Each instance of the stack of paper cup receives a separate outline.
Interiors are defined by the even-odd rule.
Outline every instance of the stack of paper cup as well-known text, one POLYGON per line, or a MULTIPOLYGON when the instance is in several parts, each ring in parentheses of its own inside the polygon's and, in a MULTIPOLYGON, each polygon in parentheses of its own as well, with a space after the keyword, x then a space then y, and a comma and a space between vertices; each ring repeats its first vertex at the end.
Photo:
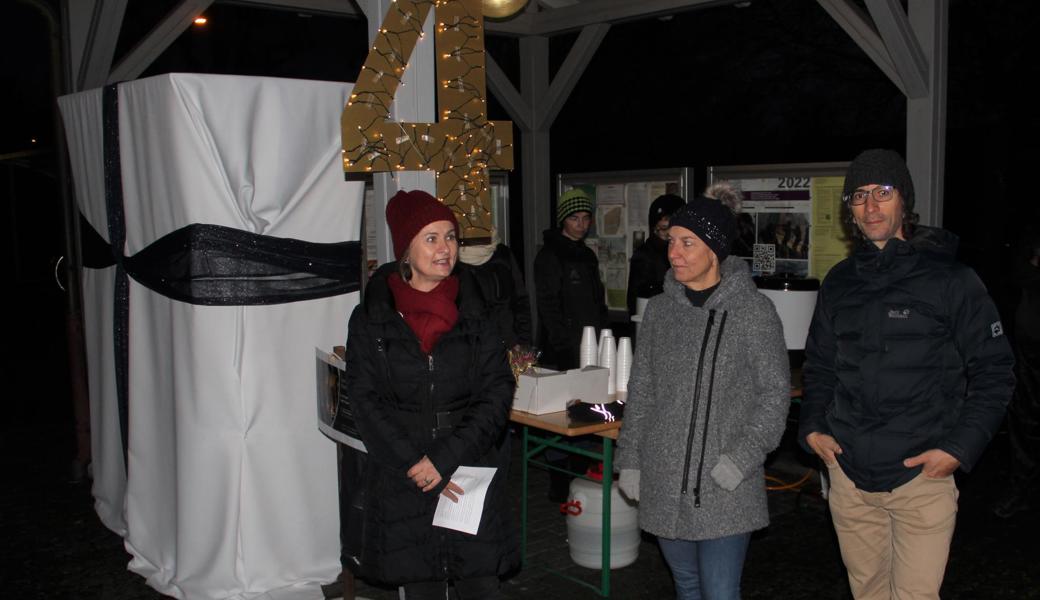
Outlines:
POLYGON ((632 350, 631 339, 628 337, 621 337, 618 342, 616 361, 616 389, 619 393, 628 391, 628 381, 630 376, 632 359, 632 350))
MULTIPOLYGON (((613 338, 613 334, 611 329, 607 328, 603 328, 600 332, 599 340, 596 352, 597 362, 595 363, 600 366, 604 366, 599 362, 599 358, 602 354, 604 343, 605 338, 613 338)), ((616 350, 616 344, 615 347, 616 350)))
POLYGON ((579 365, 580 369, 590 365, 596 365, 598 362, 598 348, 596 338, 595 326, 584 326, 583 333, 580 345, 579 365))
POLYGON ((599 354, 599 366, 608 369, 608 385, 607 389, 608 401, 613 401, 616 397, 617 390, 616 384, 617 351, 613 336, 606 336, 601 339, 599 354))

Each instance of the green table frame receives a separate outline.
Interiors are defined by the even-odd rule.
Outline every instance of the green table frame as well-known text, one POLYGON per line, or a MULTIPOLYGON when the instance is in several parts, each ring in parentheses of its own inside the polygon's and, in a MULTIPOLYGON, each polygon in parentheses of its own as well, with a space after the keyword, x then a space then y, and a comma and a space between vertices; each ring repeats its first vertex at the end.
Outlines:
POLYGON ((602 597, 610 597, 611 527, 611 492, 613 481, 613 463, 614 441, 617 437, 622 422, 587 424, 571 423, 564 412, 536 415, 513 410, 510 416, 512 421, 522 426, 522 477, 521 516, 521 554, 524 568, 528 567, 527 553, 529 468, 532 464, 546 469, 569 473, 565 470, 534 458, 547 448, 553 448, 566 452, 581 455, 603 463, 602 492, 602 505, 601 573, 599 587, 552 569, 545 568, 550 572, 594 590, 602 597), (585 449, 571 442, 572 438, 593 434, 603 438, 602 452, 585 449), (531 429, 536 429, 539 433, 532 433, 531 429))

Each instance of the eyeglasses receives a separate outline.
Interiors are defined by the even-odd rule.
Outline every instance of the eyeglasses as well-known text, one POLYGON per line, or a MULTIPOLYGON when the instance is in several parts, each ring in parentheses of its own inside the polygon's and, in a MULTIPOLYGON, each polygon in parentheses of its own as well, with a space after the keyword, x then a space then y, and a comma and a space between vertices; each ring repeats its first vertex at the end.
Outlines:
POLYGON ((850 194, 846 194, 843 198, 844 201, 853 206, 859 206, 865 204, 868 198, 872 197, 876 202, 881 203, 890 201, 894 196, 895 187, 888 185, 882 185, 870 190, 856 190, 850 194))

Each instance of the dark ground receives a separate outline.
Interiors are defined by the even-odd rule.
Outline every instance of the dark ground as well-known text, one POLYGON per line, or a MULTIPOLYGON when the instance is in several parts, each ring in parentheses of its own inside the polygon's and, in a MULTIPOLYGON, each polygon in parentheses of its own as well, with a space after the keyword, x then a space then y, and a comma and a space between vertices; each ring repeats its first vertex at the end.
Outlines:
MULTIPOLYGON (((0 446, 6 482, 0 489, 0 539, 4 540, 0 554, 0 592, 6 598, 156 599, 163 597, 146 586, 142 578, 125 570, 129 560, 119 537, 102 526, 93 511, 88 483, 68 483, 69 446, 62 425, 34 420, 29 422, 6 421, 0 446)), ((976 471, 967 476, 959 475, 961 494, 960 514, 942 597, 949 599, 1009 599, 1040 598, 1040 549, 1037 540, 1040 512, 1035 510, 1004 521, 989 514, 988 503, 1000 492, 1006 439, 999 435, 976 471)), ((777 491, 770 493, 771 526, 753 537, 743 579, 744 598, 792 599, 797 598, 841 599, 850 597, 825 505, 815 478, 801 492, 777 491)), ((536 470, 532 474, 530 554, 533 560, 598 583, 598 572, 571 564, 567 551, 564 519, 544 497, 547 477, 536 470)), ((636 564, 613 572, 613 597, 623 599, 660 599, 673 597, 670 579, 654 541, 645 539, 636 564)), ((595 598, 589 590, 532 566, 506 582, 504 589, 510 599, 595 598)), ((771 464, 770 474, 788 482, 799 479, 806 470, 788 438, 771 464)), ((375 600, 397 599, 396 591, 362 586, 360 595, 375 600)), ((519 468, 511 473, 519 490, 519 468)))

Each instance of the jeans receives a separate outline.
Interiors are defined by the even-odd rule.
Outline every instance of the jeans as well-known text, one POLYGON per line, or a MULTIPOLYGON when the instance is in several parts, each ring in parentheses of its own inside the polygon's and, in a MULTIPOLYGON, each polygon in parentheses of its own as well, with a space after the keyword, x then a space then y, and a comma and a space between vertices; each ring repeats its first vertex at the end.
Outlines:
POLYGON ((740 582, 743 565, 751 534, 747 532, 715 539, 695 541, 658 538, 662 553, 673 574, 677 600, 740 600, 740 582))

